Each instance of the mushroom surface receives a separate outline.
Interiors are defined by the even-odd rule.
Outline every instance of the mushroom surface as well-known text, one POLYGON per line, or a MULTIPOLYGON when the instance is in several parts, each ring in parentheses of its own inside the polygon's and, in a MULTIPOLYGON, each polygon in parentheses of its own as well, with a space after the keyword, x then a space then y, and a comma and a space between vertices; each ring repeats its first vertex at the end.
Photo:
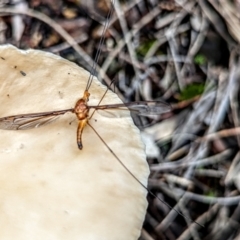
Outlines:
MULTIPOLYGON (((10 239, 27 240, 25 239, 77 240, 81 239, 88 240, 124 240, 135 239, 139 237, 147 206, 146 195, 146 190, 126 171, 89 126, 84 129, 83 136, 83 150, 79 150, 76 143, 77 120, 73 113, 66 113, 50 124, 41 127, 24 130, 0 130, 0 223, 1 227, 0 238, 5 240, 10 239)), ((0 46, 0 118, 11 115, 42 112, 72 108, 77 100, 81 98, 86 86, 89 73, 75 64, 50 53, 34 50, 22 51, 10 45, 0 46)), ((146 186, 149 171, 139 131, 134 125, 130 116, 122 118, 110 118, 95 112, 89 122, 114 152, 135 176, 146 186)), ((94 78, 90 91, 89 105, 97 105, 106 88, 94 78)), ((101 104, 121 103, 117 96, 109 90, 106 96, 101 104)))

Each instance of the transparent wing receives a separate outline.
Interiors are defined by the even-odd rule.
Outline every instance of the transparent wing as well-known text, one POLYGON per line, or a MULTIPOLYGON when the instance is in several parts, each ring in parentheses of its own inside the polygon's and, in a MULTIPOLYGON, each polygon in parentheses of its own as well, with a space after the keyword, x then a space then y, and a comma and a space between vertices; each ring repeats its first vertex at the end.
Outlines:
POLYGON ((119 112, 123 112, 127 110, 131 111, 141 116, 143 116, 159 115, 159 114, 171 111, 171 106, 168 104, 162 101, 141 101, 137 102, 134 102, 122 104, 101 105, 99 106, 89 106, 89 108, 94 108, 97 110, 105 110, 100 114, 111 117, 116 116, 118 115, 117 111, 119 112), (112 111, 108 111, 111 110, 116 110, 116 114, 112 111), (106 112, 107 114, 103 113, 106 112))
POLYGON ((23 114, 11 116, 0 118, 0 129, 9 130, 23 130, 43 126, 52 122, 58 118, 59 116, 64 114, 67 112, 73 112, 73 109, 67 109, 65 110, 55 111, 27 114, 23 114))
POLYGON ((138 112, 137 113, 138 115, 145 116, 158 115, 167 112, 171 111, 171 106, 168 104, 164 102, 160 101, 147 101, 143 102, 137 102, 134 104, 129 105, 131 106, 127 106, 130 111, 138 112))

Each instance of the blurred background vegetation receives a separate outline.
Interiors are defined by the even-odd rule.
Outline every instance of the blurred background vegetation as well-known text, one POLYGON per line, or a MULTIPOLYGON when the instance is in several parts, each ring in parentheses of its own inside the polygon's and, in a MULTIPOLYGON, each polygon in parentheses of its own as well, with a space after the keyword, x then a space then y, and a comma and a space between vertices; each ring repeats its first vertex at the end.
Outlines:
MULTIPOLYGON (((97 73, 101 69, 104 82, 115 91, 124 102, 144 100, 164 100, 173 107, 170 112, 148 118, 133 117, 137 125, 141 129, 151 171, 149 187, 155 194, 187 217, 185 219, 152 196, 148 197, 149 205, 140 240, 163 239, 209 239, 214 240, 239 239, 240 207, 239 203, 240 179, 238 171, 240 167, 240 145, 239 94, 240 72, 239 67, 240 15, 240 2, 236 0, 164 0, 147 0, 121 1, 115 0, 115 9, 104 37, 105 41, 101 46, 101 54, 98 61, 97 73), (198 226, 193 220, 205 226, 198 226), (115 82, 110 86, 111 81, 115 82)), ((75 62, 90 71, 108 12, 111 8, 111 1, 49 0, 0 0, 0 44, 12 44, 23 49, 33 48, 54 53, 75 62)))

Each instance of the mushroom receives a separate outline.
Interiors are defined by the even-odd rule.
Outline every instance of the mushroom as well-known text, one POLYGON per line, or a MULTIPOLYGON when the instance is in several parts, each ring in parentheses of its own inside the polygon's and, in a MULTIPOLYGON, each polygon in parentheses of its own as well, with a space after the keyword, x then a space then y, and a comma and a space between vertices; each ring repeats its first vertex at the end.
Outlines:
MULTIPOLYGON (((41 127, 18 131, 14 130, 0 130, 0 197, 1 201, 0 208, 0 239, 27 239, 76 240, 83 239, 112 240, 135 239, 139 237, 147 206, 146 191, 122 166, 89 126, 84 129, 83 136, 83 150, 79 150, 76 144, 76 135, 77 123, 76 116, 71 113, 66 113, 58 118, 55 122, 41 127)), ((85 89, 89 73, 75 64, 50 53, 34 50, 22 51, 10 45, 0 46, 0 100, 1 98, 0 118, 11 115, 42 112, 71 108, 82 95, 85 89)), ((147 186, 147 179, 149 171, 139 131, 134 125, 130 117, 120 118, 110 118, 100 114, 96 111, 90 120, 91 124, 108 145, 127 167, 143 184, 147 186)), ((106 88, 95 78, 89 91, 90 95, 89 105, 97 105, 106 88)), ((121 102, 113 92, 109 91, 101 104, 117 103, 121 102)))

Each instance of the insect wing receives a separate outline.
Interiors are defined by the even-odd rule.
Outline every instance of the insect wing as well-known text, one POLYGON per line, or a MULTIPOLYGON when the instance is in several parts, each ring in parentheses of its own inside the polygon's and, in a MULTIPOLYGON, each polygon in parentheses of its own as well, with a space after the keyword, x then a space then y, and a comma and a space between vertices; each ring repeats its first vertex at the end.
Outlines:
POLYGON ((160 101, 139 101, 141 102, 137 102, 129 103, 129 106, 127 106, 129 110, 136 113, 141 116, 145 116, 158 115, 167 112, 171 111, 171 106, 168 104, 164 102, 160 101))
POLYGON ((74 110, 72 109, 67 109, 65 110, 56 111, 28 114, 23 114, 11 116, 0 118, 0 129, 9 130, 24 130, 38 127, 43 126, 52 122, 58 118, 59 116, 64 114, 67 112, 71 112, 74 110))
POLYGON ((97 106, 92 106, 89 108, 96 108, 96 110, 102 110, 97 112, 101 113, 99 114, 109 117, 124 117, 124 112, 126 117, 127 116, 126 112, 130 111, 141 116, 145 116, 158 115, 167 112, 171 111, 171 106, 168 104, 164 102, 160 101, 140 101, 138 102, 134 102, 122 104, 103 105, 97 106), (111 111, 114 110, 116 111, 111 111))

